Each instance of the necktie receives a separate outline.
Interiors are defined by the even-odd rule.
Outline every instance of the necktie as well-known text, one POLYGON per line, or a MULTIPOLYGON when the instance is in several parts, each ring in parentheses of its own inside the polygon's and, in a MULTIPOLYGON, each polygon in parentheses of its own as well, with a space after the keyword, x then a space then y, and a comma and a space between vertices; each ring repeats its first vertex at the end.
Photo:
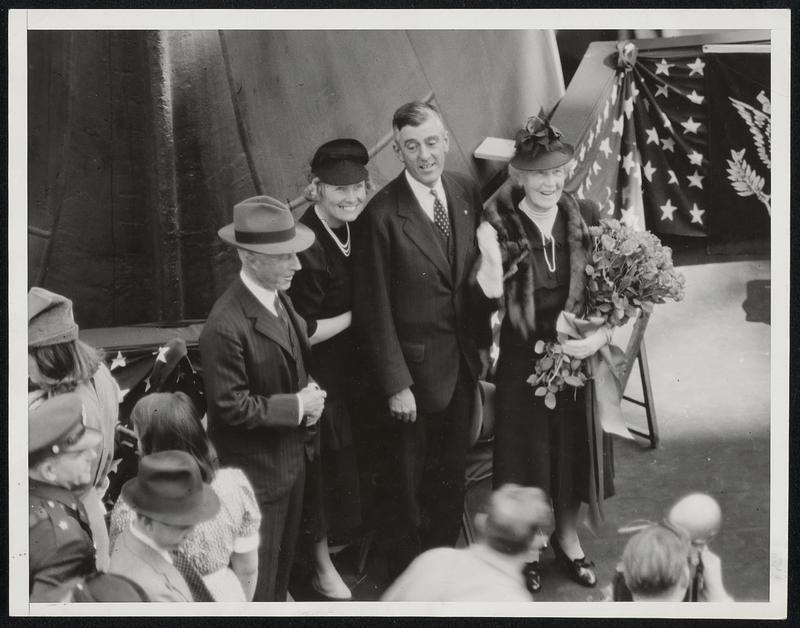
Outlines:
POLYGON ((289 341, 293 350, 295 349, 295 344, 294 335, 292 330, 292 326, 287 313, 280 300, 279 296, 276 294, 275 303, 275 309, 279 318, 284 326, 286 330, 289 341))
POLYGON ((196 568, 182 551, 178 550, 171 553, 174 565, 186 582, 195 602, 211 602, 215 601, 213 597, 203 581, 201 576, 196 568))
POLYGON ((449 238, 450 234, 450 226, 448 214, 438 197, 435 190, 430 190, 434 198, 434 222, 437 227, 446 238, 449 238))

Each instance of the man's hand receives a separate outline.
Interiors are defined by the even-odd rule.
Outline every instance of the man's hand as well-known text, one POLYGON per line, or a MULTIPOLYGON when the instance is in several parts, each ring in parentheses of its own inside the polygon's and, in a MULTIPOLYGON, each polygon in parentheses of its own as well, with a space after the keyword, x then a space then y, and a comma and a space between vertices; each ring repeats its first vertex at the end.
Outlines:
POLYGON ((316 383, 310 383, 297 393, 302 402, 304 417, 306 417, 306 425, 310 427, 317 423, 321 415, 324 408, 324 401, 326 396, 326 392, 320 388, 316 383))
POLYGON ((700 553, 700 558, 703 568, 703 587, 700 593, 700 600, 708 602, 729 602, 734 601, 724 588, 722 580, 722 574, 721 561, 718 555, 714 554, 707 546, 704 546, 700 553))
POLYGON ((405 423, 416 421, 416 402, 413 394, 409 388, 407 388, 389 397, 389 409, 392 417, 405 423))

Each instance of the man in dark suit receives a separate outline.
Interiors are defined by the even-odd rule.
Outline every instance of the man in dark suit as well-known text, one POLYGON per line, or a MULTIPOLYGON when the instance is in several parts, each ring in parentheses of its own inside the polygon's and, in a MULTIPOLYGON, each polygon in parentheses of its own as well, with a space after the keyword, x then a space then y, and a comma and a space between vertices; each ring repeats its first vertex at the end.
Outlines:
POLYGON ((300 520, 306 459, 313 454, 316 424, 323 410, 325 393, 308 378, 309 345, 304 321, 298 316, 285 292, 300 265, 296 253, 309 247, 315 239, 312 231, 302 225, 296 225, 289 209, 282 202, 264 195, 243 201, 234 207, 234 222, 219 230, 220 238, 237 248, 242 265, 241 272, 213 307, 199 340, 208 405, 209 433, 223 465, 241 468, 253 485, 262 513, 259 553, 259 572, 254 601, 285 601, 300 520))
POLYGON ((373 197, 360 219, 354 243, 354 320, 378 387, 388 404, 389 415, 383 440, 387 447, 383 487, 385 522, 380 535, 386 546, 389 570, 395 576, 423 549, 456 543, 463 506, 465 457, 468 446, 468 424, 483 359, 487 365, 490 334, 488 302, 469 279, 479 253, 475 235, 482 207, 476 185, 464 176, 443 171, 450 141, 437 108, 424 102, 411 102, 399 108, 393 118, 394 150, 406 169, 373 197))

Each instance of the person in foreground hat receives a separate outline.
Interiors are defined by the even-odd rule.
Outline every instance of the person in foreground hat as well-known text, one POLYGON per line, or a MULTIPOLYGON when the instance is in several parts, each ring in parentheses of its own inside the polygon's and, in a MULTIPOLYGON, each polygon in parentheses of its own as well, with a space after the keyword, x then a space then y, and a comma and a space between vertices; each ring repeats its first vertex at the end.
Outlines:
MULTIPOLYGON (((182 547, 184 555, 196 568, 215 601, 232 603, 251 601, 255 590, 257 576, 260 515, 252 487, 240 468, 219 468, 217 455, 202 425, 199 412, 193 401, 184 392, 168 393, 149 393, 138 401, 131 412, 131 420, 138 443, 139 456, 145 456, 159 451, 178 449, 190 453, 199 464, 203 481, 211 486, 219 498, 221 506, 216 516, 198 524, 185 540, 182 547)), ((129 527, 136 514, 122 496, 116 502, 111 514, 109 535, 113 546, 118 535, 129 527)))
POLYGON ((455 543, 459 534, 463 502, 470 418, 478 377, 488 364, 488 350, 491 343, 490 308, 484 296, 468 280, 479 252, 474 238, 482 207, 476 183, 463 175, 444 170, 450 140, 437 107, 425 102, 410 102, 398 108, 392 120, 395 153, 405 169, 372 197, 358 223, 354 241, 354 326, 368 359, 368 367, 384 400, 381 442, 385 443, 385 467, 378 490, 386 501, 381 507, 385 519, 377 537, 385 548, 391 575, 398 575, 421 550, 455 543))
POLYGON ((99 570, 107 570, 109 558, 109 541, 104 517, 106 512, 102 499, 108 487, 108 475, 113 461, 115 432, 118 416, 120 395, 117 383, 103 361, 103 352, 81 341, 78 336, 79 329, 73 318, 72 303, 68 298, 39 287, 32 287, 28 295, 28 376, 36 389, 29 394, 29 406, 34 407, 46 399, 65 392, 74 392, 81 396, 88 426, 99 431, 102 436, 95 449, 97 455, 93 462, 89 482, 78 490, 91 524, 93 538, 97 548, 96 563, 99 570))
POLYGON ((523 567, 533 553, 538 553, 547 543, 546 531, 552 524, 552 512, 544 491, 536 488, 507 484, 492 493, 486 513, 479 513, 475 520, 480 536, 477 542, 463 549, 441 548, 430 549, 415 559, 404 573, 390 586, 382 597, 382 601, 468 601, 472 602, 493 601, 532 601, 524 580, 523 567))
POLYGON ((326 142, 316 150, 311 162, 311 183, 306 189, 306 196, 312 203, 299 222, 312 230, 316 237, 311 247, 299 253, 302 266, 293 279, 289 294, 298 313, 307 321, 313 357, 312 377, 326 390, 325 409, 320 423, 321 453, 309 466, 306 487, 303 534, 313 546, 314 572, 311 587, 328 599, 350 599, 352 594, 333 564, 329 555, 328 536, 334 537, 341 541, 351 540, 361 524, 361 511, 359 479, 354 442, 354 415, 361 400, 355 401, 357 383, 355 345, 351 330, 352 306, 351 225, 362 212, 368 191, 368 150, 355 139, 344 138, 326 142))
POLYGON ((31 602, 60 600, 59 587, 69 580, 89 575, 95 571, 95 556, 94 543, 86 511, 75 490, 89 483, 98 445, 103 436, 95 430, 86 427, 85 413, 81 399, 76 393, 67 393, 45 401, 29 412, 29 589, 31 602))
POLYGON ((138 475, 124 484, 121 495, 137 514, 136 520, 115 540, 111 556, 110 573, 123 575, 137 583, 152 602, 176 602, 213 601, 198 574, 188 563, 181 552, 181 544, 197 524, 213 518, 220 509, 219 499, 211 487, 203 483, 199 464, 188 452, 167 450, 142 457, 139 463, 138 475))
MULTIPOLYGON (((586 257, 590 244, 587 225, 599 223, 599 210, 595 202, 577 199, 563 190, 573 150, 543 114, 531 117, 516 137, 515 152, 509 164, 510 186, 487 204, 477 236, 482 258, 476 279, 488 297, 502 297, 506 307, 501 329, 496 377, 496 416, 494 450, 494 486, 509 482, 542 488, 554 502, 555 530, 551 543, 557 559, 573 580, 586 587, 596 586, 594 566, 585 556, 578 535, 578 519, 581 502, 594 502, 590 459, 600 459, 604 466, 604 495, 612 495, 610 458, 595 450, 589 440, 583 388, 558 394, 556 407, 550 410, 527 382, 538 355, 533 351, 537 340, 556 340, 556 321, 562 309, 582 316, 586 257)), ((566 354, 583 359, 610 341, 610 331, 602 327, 594 336, 581 340, 570 340, 562 346, 566 354)), ((538 557, 526 569, 529 587, 535 592, 542 586, 538 557)))
POLYGON ((305 321, 298 316, 285 293, 301 266, 296 254, 312 245, 315 234, 303 225, 296 225, 288 206, 272 197, 260 196, 244 200, 234 207, 233 222, 218 231, 223 241, 237 249, 242 270, 214 305, 199 339, 208 408, 208 433, 217 450, 221 466, 240 467, 253 485, 262 515, 260 534, 258 577, 254 601, 285 601, 300 521, 307 459, 313 456, 317 435, 316 426, 324 406, 325 392, 308 377, 310 350, 305 321))

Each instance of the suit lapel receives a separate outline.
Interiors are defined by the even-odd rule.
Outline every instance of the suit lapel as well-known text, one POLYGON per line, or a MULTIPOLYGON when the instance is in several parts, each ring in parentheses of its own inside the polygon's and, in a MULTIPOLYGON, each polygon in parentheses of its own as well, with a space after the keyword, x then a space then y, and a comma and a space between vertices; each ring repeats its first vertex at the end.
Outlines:
POLYGON ((305 364, 309 364, 310 352, 310 346, 307 339, 307 333, 305 333, 306 326, 304 321, 299 316, 294 308, 290 298, 284 292, 279 292, 279 297, 294 329, 297 340, 300 346, 301 356, 305 364))
POLYGON ((463 279, 467 256, 472 247, 472 243, 475 236, 474 218, 470 213, 468 201, 465 197, 463 188, 455 181, 443 173, 442 180, 447 197, 451 218, 454 236, 455 260, 453 277, 457 287, 463 279))
POLYGON ((405 178, 405 170, 396 178, 397 190, 398 215, 404 219, 403 228, 404 232, 425 257, 429 259, 440 271, 448 284, 452 282, 450 267, 441 246, 437 241, 429 220, 424 213, 405 178))
POLYGON ((188 601, 193 601, 193 597, 184 579, 174 566, 168 562, 152 548, 139 540, 128 529, 126 539, 128 548, 132 555, 137 556, 147 564, 152 571, 162 576, 166 585, 188 601))
POLYGON ((256 298, 238 277, 239 287, 239 299, 242 305, 245 316, 253 320, 254 329, 274 342, 282 347, 289 355, 293 357, 293 353, 286 332, 283 328, 279 319, 271 314, 256 298))

